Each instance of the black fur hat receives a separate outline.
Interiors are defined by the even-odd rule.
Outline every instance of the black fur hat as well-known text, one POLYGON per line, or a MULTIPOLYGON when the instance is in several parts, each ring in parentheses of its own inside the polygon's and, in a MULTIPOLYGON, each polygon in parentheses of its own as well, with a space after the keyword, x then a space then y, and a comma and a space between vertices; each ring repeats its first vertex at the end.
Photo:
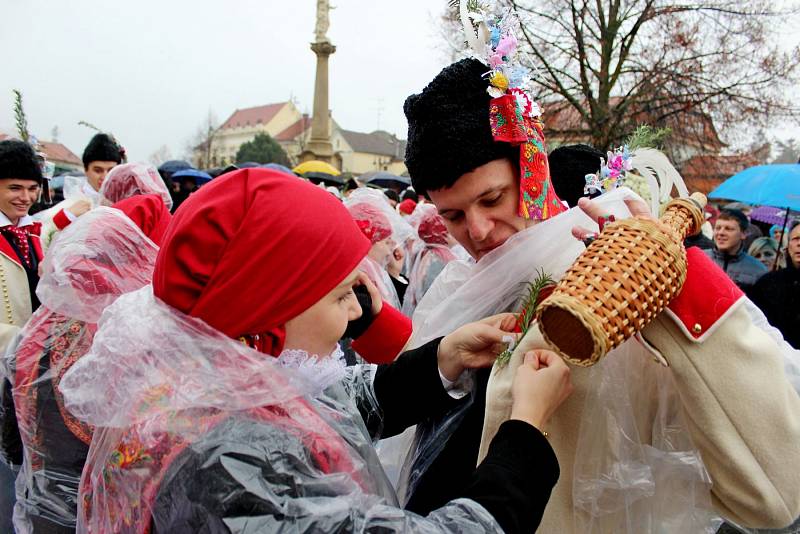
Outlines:
POLYGON ((504 158, 519 159, 519 148, 503 142, 495 142, 492 136, 489 113, 489 104, 491 97, 487 92, 488 82, 483 76, 490 68, 476 59, 464 59, 443 69, 421 93, 409 96, 405 101, 404 110, 409 126, 405 160, 414 189, 418 194, 427 196, 428 191, 451 187, 463 175, 491 161, 504 158))
POLYGON ((89 164, 94 161, 113 161, 121 164, 123 160, 123 152, 121 148, 110 135, 103 133, 97 133, 90 141, 83 153, 82 159, 85 168, 88 168, 89 164))
POLYGON ((591 146, 583 144, 575 144, 556 148, 548 155, 548 159, 552 183, 559 198, 567 202, 570 207, 576 206, 579 198, 590 195, 584 194, 585 176, 589 174, 598 173, 601 167, 601 161, 605 154, 591 146))
POLYGON ((15 179, 34 180, 41 185, 43 181, 43 176, 41 170, 39 158, 33 149, 28 143, 18 140, 5 140, 0 142, 0 179, 17 178, 15 179))

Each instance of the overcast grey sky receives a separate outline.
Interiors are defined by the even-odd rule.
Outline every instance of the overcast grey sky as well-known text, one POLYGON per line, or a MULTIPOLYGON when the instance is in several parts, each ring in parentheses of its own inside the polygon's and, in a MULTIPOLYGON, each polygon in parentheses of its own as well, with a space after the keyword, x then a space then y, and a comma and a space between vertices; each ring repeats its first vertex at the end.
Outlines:
MULTIPOLYGON (((222 122, 236 109, 296 98, 301 110, 312 110, 315 58, 309 47, 314 31, 316 0, 136 0, 127 2, 92 0, 0 0, 0 131, 15 133, 11 89, 21 89, 32 133, 49 141, 53 127, 58 125, 59 139, 79 156, 93 132, 77 123, 82 119, 114 133, 128 149, 131 160, 147 160, 161 145, 168 145, 173 157, 183 156, 187 143, 211 109, 222 122)), ((421 89, 447 62, 434 21, 447 0, 332 0, 330 37, 338 49, 331 59, 331 106, 335 119, 346 129, 368 132, 377 128, 380 107, 380 127, 405 138, 407 125, 401 109, 406 96, 421 89)), ((791 124, 776 131, 779 135, 800 137, 800 127, 791 124)), ((797 32, 785 35, 786 42, 798 43, 797 32)))
MULTIPOLYGON (((93 132, 77 123, 83 119, 115 134, 128 150, 131 160, 145 160, 163 144, 178 157, 211 108, 221 122, 236 109, 297 98, 300 110, 312 111, 315 57, 308 46, 314 36, 316 0, 237 0, 138 0, 127 2, 92 0, 0 0, 0 132, 15 133, 11 89, 21 89, 31 133, 49 141, 53 127, 58 126, 60 140, 79 156, 93 132)), ((381 128, 405 138, 407 125, 401 108, 406 95, 420 90, 446 64, 432 20, 444 4, 444 0, 334 0, 329 35, 338 50, 331 58, 330 101, 335 120, 346 129, 369 132, 377 128, 379 107, 381 128)))

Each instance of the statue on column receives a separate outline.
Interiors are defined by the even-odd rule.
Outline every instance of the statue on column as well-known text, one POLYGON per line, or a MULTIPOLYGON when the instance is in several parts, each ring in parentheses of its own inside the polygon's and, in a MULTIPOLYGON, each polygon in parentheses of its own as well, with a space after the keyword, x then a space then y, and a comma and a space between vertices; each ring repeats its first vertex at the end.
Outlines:
POLYGON ((329 16, 330 6, 329 0, 317 0, 317 19, 315 32, 316 36, 316 43, 329 42, 327 34, 330 24, 329 16))

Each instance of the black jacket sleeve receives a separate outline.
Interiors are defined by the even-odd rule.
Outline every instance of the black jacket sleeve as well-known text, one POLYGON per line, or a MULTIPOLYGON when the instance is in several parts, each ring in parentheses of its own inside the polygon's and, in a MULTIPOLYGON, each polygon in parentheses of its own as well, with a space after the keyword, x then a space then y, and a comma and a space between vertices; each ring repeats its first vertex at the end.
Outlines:
MULTIPOLYGON (((437 354, 441 337, 417 348, 403 353, 393 363, 378 366, 374 380, 374 389, 376 398, 382 413, 382 429, 379 437, 384 438, 398 434, 426 418, 435 417, 448 411, 462 402, 451 397, 444 388, 439 374, 437 354)), ((378 430, 361 408, 363 418, 368 422, 369 433, 374 437, 378 430)))
POLYGON ((507 534, 534 532, 539 525, 552 490, 560 474, 557 458, 546 438, 533 426, 522 421, 510 420, 502 424, 491 443, 487 456, 477 469, 463 496, 477 502, 489 511, 507 534))

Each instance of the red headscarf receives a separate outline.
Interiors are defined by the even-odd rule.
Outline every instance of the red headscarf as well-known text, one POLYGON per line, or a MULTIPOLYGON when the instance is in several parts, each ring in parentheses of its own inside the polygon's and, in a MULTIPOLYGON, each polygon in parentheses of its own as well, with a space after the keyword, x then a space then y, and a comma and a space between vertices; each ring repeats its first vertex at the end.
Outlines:
POLYGON ((399 203, 398 208, 399 211, 404 214, 409 215, 414 212, 417 205, 417 203, 411 199, 406 199, 399 203))
POLYGON ((149 194, 147 195, 137 195, 117 202, 112 207, 120 210, 134 222, 151 241, 160 246, 167 228, 172 218, 168 208, 160 196, 155 194, 149 194))
POLYGON ((419 224, 418 231, 418 235, 425 243, 447 245, 448 243, 448 232, 443 219, 434 209, 425 214, 419 224))
POLYGON ((157 260, 153 282, 154 294, 168 304, 189 315, 199 318, 230 337, 258 335, 263 341, 255 347, 274 356, 282 350, 285 322, 295 317, 320 300, 356 268, 371 247, 342 204, 326 191, 296 178, 274 170, 251 168, 226 174, 193 193, 178 209, 166 234, 157 260))
POLYGON ((387 238, 392 235, 392 226, 387 216, 378 208, 370 204, 364 202, 352 205, 348 208, 351 216, 355 221, 362 233, 374 244, 387 238))

